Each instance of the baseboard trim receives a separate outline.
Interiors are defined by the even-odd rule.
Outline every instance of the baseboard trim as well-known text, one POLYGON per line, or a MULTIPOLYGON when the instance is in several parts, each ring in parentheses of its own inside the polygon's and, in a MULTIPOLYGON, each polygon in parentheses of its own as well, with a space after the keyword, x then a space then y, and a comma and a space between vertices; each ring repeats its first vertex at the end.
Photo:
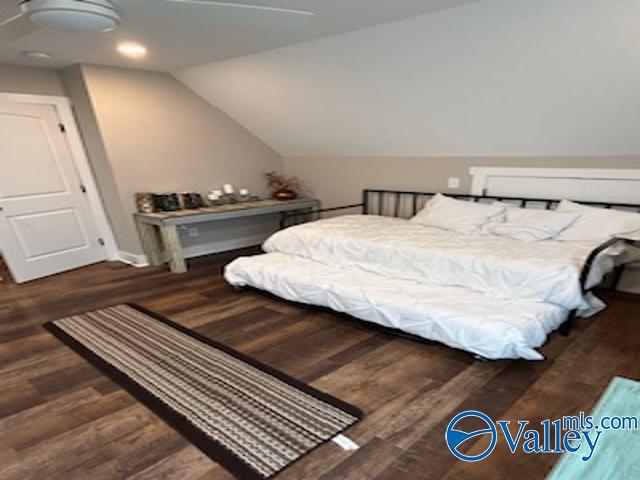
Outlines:
POLYGON ((142 254, 135 254, 121 250, 118 250, 118 256, 117 261, 139 268, 146 267, 150 265, 146 256, 142 254))

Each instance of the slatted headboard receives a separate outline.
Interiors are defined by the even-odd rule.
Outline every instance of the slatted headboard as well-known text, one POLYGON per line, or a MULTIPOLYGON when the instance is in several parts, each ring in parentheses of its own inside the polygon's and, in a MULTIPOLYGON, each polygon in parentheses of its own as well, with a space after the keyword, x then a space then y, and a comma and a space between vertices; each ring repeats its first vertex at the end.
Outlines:
MULTIPOLYGON (((322 218, 323 214, 347 210, 348 212, 404 218, 410 218, 423 208, 425 203, 437 193, 432 192, 423 192, 375 189, 365 189, 362 193, 362 203, 352 204, 335 207, 325 208, 309 212, 288 212, 281 215, 281 228, 315 219, 322 218)), ((494 201, 500 201, 513 204, 524 208, 553 209, 560 201, 556 199, 482 195, 447 193, 445 194, 453 198, 483 203, 490 203, 494 201)), ((581 204, 610 209, 616 209, 640 213, 640 204, 581 201, 576 201, 581 204)))
MULTIPOLYGON (((414 216, 435 193, 406 191, 371 189, 364 190, 361 204, 342 207, 338 209, 362 207, 362 213, 406 218, 414 216)), ((489 203, 496 201, 501 201, 514 204, 524 208, 536 208, 553 209, 560 201, 553 199, 522 197, 513 197, 447 193, 446 195, 454 198, 476 202, 489 203)), ((613 203, 580 201, 578 203, 604 208, 610 208, 631 211, 640 213, 640 204, 613 203)), ((326 209, 330 212, 335 209, 326 209)))

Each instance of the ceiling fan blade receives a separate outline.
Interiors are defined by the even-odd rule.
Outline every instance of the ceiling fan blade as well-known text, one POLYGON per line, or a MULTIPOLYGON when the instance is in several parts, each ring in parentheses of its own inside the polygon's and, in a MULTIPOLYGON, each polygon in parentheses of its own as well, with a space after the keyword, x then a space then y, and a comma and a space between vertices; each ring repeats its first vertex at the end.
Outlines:
POLYGON ((6 26, 24 16, 23 12, 19 14, 15 15, 4 20, 0 21, 0 28, 6 26))
POLYGON ((270 6, 224 2, 213 0, 165 0, 166 2, 205 5, 211 6, 226 7, 255 10, 259 10, 267 12, 296 15, 313 16, 316 14, 310 11, 277 7, 270 6))
POLYGON ((19 15, 3 21, 0 25, 0 44, 10 44, 28 35, 36 30, 37 26, 30 21, 25 15, 19 15))

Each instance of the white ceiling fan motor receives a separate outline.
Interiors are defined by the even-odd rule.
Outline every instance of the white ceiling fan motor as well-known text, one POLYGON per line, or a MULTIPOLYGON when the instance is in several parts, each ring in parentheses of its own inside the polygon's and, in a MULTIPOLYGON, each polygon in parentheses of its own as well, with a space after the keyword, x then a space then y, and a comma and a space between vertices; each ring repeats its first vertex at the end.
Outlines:
POLYGON ((121 16, 113 4, 108 0, 23 0, 20 5, 21 10, 33 22, 42 26, 59 30, 74 31, 109 31, 114 29, 120 24, 121 16))

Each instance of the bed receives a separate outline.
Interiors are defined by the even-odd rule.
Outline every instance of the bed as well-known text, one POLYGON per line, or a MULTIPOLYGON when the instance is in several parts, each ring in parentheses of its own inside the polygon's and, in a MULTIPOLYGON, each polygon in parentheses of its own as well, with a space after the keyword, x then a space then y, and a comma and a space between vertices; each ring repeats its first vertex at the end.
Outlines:
POLYGON ((284 217, 283 227, 288 221, 296 224, 276 233, 265 242, 263 255, 239 258, 225 268, 225 279, 235 287, 252 287, 267 291, 287 300, 330 308, 369 322, 470 352, 484 359, 520 358, 537 361, 545 358, 536 350, 545 343, 549 334, 558 329, 567 334, 576 316, 588 317, 601 310, 605 305, 591 293, 607 274, 614 274, 614 284, 626 262, 634 258, 627 252, 634 235, 619 236, 605 235, 587 242, 575 241, 570 235, 574 230, 581 240, 594 229, 584 222, 588 215, 570 209, 585 209, 598 220, 599 211, 591 210, 592 206, 632 211, 618 214, 628 231, 640 218, 638 205, 608 204, 580 205, 549 200, 460 195, 454 198, 429 193, 365 190, 362 204, 319 211, 316 215, 340 210, 362 208, 362 214, 350 214, 312 221, 310 217, 284 217), (511 220, 524 217, 525 228, 511 220))

